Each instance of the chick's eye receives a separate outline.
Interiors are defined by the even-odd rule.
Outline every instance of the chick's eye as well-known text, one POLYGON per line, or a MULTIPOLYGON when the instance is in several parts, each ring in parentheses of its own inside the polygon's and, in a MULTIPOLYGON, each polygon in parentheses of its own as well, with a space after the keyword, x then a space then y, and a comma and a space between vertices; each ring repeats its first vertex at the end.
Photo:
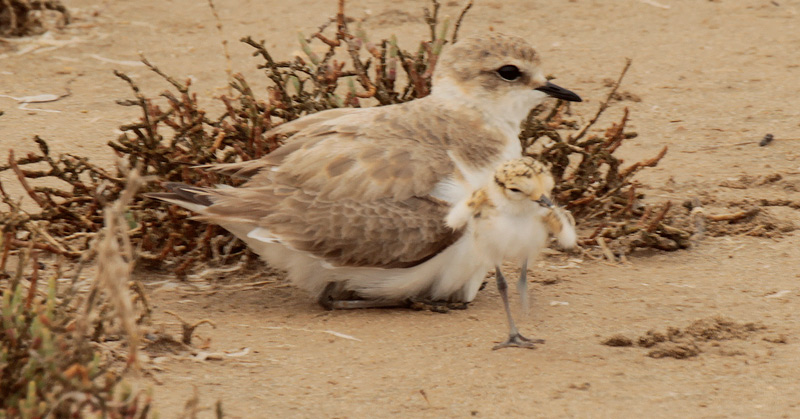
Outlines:
POLYGON ((516 188, 509 188, 509 191, 516 193, 521 193, 522 191, 520 189, 516 188))
POLYGON ((509 81, 513 81, 518 79, 521 75, 519 68, 513 65, 505 65, 496 70, 498 75, 505 80, 509 81))

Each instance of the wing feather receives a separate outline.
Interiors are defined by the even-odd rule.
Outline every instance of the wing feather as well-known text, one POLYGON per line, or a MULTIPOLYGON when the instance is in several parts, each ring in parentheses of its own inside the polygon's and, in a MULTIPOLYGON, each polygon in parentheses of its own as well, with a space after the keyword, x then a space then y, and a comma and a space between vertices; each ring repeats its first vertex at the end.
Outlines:
POLYGON ((493 165, 496 157, 501 151, 503 134, 489 129, 481 121, 481 116, 454 111, 437 102, 428 102, 429 97, 407 103, 374 108, 330 110, 307 116, 280 126, 269 133, 295 133, 281 146, 260 160, 220 165, 212 170, 250 179, 244 187, 255 186, 275 182, 317 192, 321 198, 330 199, 350 198, 368 200, 383 198, 399 200, 431 194, 437 184, 458 171, 451 157, 481 167, 493 165))
POLYGON ((321 199, 319 194, 285 186, 260 187, 258 192, 245 188, 210 191, 214 204, 206 209, 199 219, 219 223, 233 220, 253 225, 256 238, 283 243, 297 250, 307 252, 336 266, 398 268, 415 266, 433 257, 456 241, 463 233, 462 229, 454 230, 444 223, 450 204, 431 197, 412 197, 402 201, 382 199, 367 202, 344 198, 335 200, 321 199))

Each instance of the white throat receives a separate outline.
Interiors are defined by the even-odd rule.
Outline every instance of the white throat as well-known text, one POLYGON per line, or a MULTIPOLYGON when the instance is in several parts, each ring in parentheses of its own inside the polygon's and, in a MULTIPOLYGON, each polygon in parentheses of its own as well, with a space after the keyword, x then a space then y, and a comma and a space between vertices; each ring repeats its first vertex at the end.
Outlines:
POLYGON ((432 91, 431 95, 478 110, 488 122, 504 130, 506 134, 515 137, 519 135, 521 124, 527 117, 530 111, 548 96, 544 93, 536 90, 520 88, 501 94, 494 91, 483 91, 476 89, 475 94, 471 94, 450 78, 436 79, 436 84, 432 91))

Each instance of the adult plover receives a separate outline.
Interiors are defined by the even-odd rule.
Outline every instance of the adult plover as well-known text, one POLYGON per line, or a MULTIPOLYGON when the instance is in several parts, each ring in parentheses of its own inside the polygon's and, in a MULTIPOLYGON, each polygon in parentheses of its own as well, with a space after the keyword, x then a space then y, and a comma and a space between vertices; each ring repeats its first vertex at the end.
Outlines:
POLYGON ((519 126, 531 109, 548 96, 570 101, 582 101, 577 94, 548 82, 539 67, 539 55, 521 38, 493 33, 480 37, 466 38, 444 50, 434 74, 431 95, 403 104, 369 108, 327 110, 281 125, 270 134, 292 134, 284 145, 262 159, 218 166, 214 170, 248 179, 240 188, 199 188, 181 184, 165 185, 172 192, 152 195, 157 198, 196 211, 199 219, 218 224, 235 234, 271 265, 286 270, 291 281, 312 294, 325 308, 343 308, 402 304, 409 299, 456 302, 470 302, 475 296, 485 273, 476 271, 475 262, 454 263, 468 252, 462 230, 453 230, 443 223, 451 205, 482 186, 500 163, 520 156, 519 126))

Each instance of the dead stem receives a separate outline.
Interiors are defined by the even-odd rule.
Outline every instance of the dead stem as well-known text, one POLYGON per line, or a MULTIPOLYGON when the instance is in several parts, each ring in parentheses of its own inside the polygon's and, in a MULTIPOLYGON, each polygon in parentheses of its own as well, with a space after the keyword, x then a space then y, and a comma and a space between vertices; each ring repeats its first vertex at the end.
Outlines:
POLYGON ((574 143, 584 136, 590 127, 594 125, 602 114, 608 107, 613 97, 620 85, 632 62, 631 58, 627 58, 626 63, 617 80, 612 87, 612 88, 604 101, 600 105, 597 111, 590 121, 582 127, 574 137, 570 136, 568 140, 569 143, 574 143))
POLYGON ((672 204, 671 201, 666 201, 662 208, 656 216, 649 223, 645 229, 648 233, 652 233, 656 231, 660 224, 664 219, 672 204))
POLYGON ((38 253, 35 249, 31 249, 30 252, 31 259, 32 271, 29 281, 29 286, 28 293, 25 306, 27 310, 31 309, 33 301, 36 291, 39 274, 39 268, 38 253))
POLYGON ((222 22, 214 4, 213 0, 208 0, 208 4, 215 19, 217 31, 221 42, 226 61, 226 73, 228 77, 228 95, 232 94, 230 83, 233 81, 233 68, 232 59, 229 50, 227 38, 225 40, 222 22))
POLYGON ((457 41, 458 33, 464 18, 466 14, 470 9, 473 5, 473 1, 470 0, 466 6, 462 10, 455 24, 451 41, 454 45, 457 41))
POLYGON ((735 221, 746 218, 750 218, 756 215, 760 212, 760 208, 752 208, 752 209, 740 211, 734 213, 711 215, 706 215, 706 219, 713 221, 735 221))
POLYGON ((627 178, 631 176, 635 173, 642 168, 647 167, 655 167, 666 154, 668 150, 668 146, 664 146, 660 152, 654 157, 650 159, 640 162, 635 163, 629 167, 622 170, 619 174, 622 179, 627 178))
POLYGON ((425 8, 423 9, 424 17, 426 23, 429 27, 431 34, 431 42, 434 42, 437 38, 437 30, 436 30, 438 22, 438 13, 441 6, 437 0, 432 0, 432 5, 431 10, 425 8))
POLYGON ((20 184, 31 198, 35 201, 38 206, 44 209, 49 207, 48 203, 37 194, 31 187, 27 181, 25 176, 19 167, 17 162, 15 158, 13 149, 9 149, 9 166, 15 173, 20 184))
POLYGON ((97 253, 97 277, 94 287, 105 291, 111 300, 128 339, 128 365, 137 365, 137 352, 139 337, 133 305, 128 285, 133 267, 134 259, 133 249, 127 232, 129 228, 125 216, 128 207, 133 200, 138 190, 146 181, 135 168, 127 174, 127 184, 119 198, 104 209, 104 227, 95 246, 97 253))
MULTIPOLYGON (((184 94, 188 93, 188 86, 180 83, 173 78, 168 75, 164 73, 156 66, 149 62, 143 54, 139 54, 141 62, 147 66, 151 70, 163 78, 175 87, 180 93, 184 94)), ((138 87, 133 90, 138 92, 138 87)), ((124 78, 127 82, 130 79, 124 78)), ((131 86, 134 86, 131 80, 131 86)), ((122 77, 119 74, 118 77, 122 77)), ((117 72, 114 73, 117 74, 117 72)))
POLYGON ((208 324, 212 326, 212 328, 216 328, 216 324, 212 320, 208 319, 203 319, 192 324, 190 324, 184 320, 181 316, 170 310, 165 310, 164 313, 171 315, 177 319, 181 323, 182 329, 182 338, 181 342, 187 345, 191 345, 192 336, 196 328, 204 324, 208 324))

